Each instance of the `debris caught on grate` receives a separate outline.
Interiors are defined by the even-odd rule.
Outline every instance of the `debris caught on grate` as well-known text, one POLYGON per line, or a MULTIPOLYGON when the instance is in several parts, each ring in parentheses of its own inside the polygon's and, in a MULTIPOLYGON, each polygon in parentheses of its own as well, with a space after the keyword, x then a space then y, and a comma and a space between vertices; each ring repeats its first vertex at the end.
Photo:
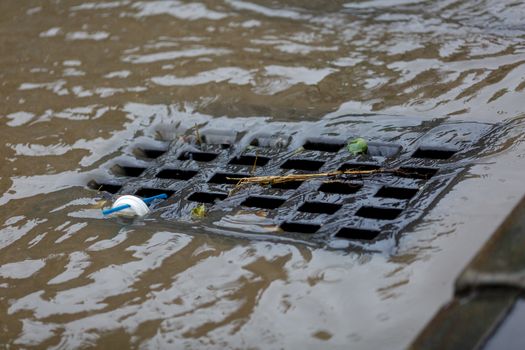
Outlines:
POLYGON ((353 120, 349 118, 338 123, 282 123, 279 127, 270 123, 257 127, 245 125, 247 119, 228 121, 230 127, 224 128, 223 121, 211 121, 204 126, 178 130, 177 137, 159 146, 158 141, 152 140, 150 148, 144 140, 125 156, 113 160, 105 173, 89 182, 88 187, 114 195, 129 194, 145 197, 166 193, 170 198, 151 208, 148 218, 172 222, 200 224, 205 231, 254 237, 290 239, 339 247, 351 244, 363 246, 391 238, 421 217, 458 174, 467 167, 472 156, 482 149, 483 138, 494 125, 470 122, 449 123, 437 121, 393 127, 389 119, 369 116, 353 120), (353 155, 346 147, 347 141, 357 137, 364 138, 368 144, 367 154, 353 155), (261 176, 288 176, 294 181, 257 183, 261 176), (193 209, 202 204, 206 206, 206 217, 196 220, 191 214, 193 209), (359 170, 362 174, 332 174, 359 170), (332 173, 330 177, 314 177, 320 173, 332 173), (240 178, 248 180, 239 187, 240 178))

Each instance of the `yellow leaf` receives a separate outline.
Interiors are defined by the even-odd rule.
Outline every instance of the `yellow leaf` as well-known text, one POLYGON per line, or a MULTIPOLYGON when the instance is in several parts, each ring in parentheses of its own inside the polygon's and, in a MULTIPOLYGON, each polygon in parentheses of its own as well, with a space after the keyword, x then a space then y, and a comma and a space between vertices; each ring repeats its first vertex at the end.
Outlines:
POLYGON ((204 204, 201 204, 196 207, 192 209, 192 216, 195 218, 202 218, 206 216, 206 208, 204 204))

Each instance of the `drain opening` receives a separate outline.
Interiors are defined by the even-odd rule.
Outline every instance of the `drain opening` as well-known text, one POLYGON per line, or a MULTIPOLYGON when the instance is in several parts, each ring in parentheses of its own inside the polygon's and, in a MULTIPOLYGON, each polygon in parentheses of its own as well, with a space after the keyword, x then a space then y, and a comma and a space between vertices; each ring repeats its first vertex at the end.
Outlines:
POLYGON ((412 155, 413 158, 419 158, 436 159, 440 159, 442 160, 451 158, 457 151, 453 150, 441 149, 433 149, 431 148, 419 147, 412 155))
POLYGON ((167 150, 155 149, 139 149, 138 148, 137 153, 145 157, 146 158, 154 159, 158 158, 167 152, 167 150))
MULTIPOLYGON (((423 136, 419 127, 412 130, 409 139, 403 136, 406 131, 383 129, 388 131, 387 139, 402 142, 397 144, 369 139, 367 155, 354 156, 346 150, 346 140, 354 134, 366 134, 368 127, 350 123, 336 127, 320 125, 314 136, 306 123, 303 130, 299 125, 282 130, 294 130, 291 135, 282 134, 280 124, 246 130, 245 123, 233 125, 225 133, 211 132, 211 127, 225 125, 210 120, 201 134, 202 148, 195 146, 195 130, 189 129, 182 138, 145 141, 143 137, 131 149, 136 159, 117 157, 110 164, 110 177, 88 177, 102 184, 87 186, 116 194, 100 192, 99 196, 110 198, 124 193, 150 197, 162 193, 173 195, 163 206, 165 211, 159 219, 185 223, 192 214, 192 209, 200 205, 213 208, 213 216, 201 224, 216 226, 219 234, 225 232, 221 220, 237 210, 253 212, 262 211, 270 215, 265 220, 281 228, 274 233, 282 237, 319 243, 339 238, 362 245, 386 238, 392 238, 426 213, 426 208, 441 196, 442 192, 468 164, 465 157, 480 145, 485 134, 492 126, 469 130, 472 134, 468 141, 464 132, 459 133, 455 124, 448 127, 444 133, 441 128, 434 131, 437 137, 450 136, 444 143, 420 143, 415 146, 410 142, 423 136), (358 176, 330 174, 324 177, 317 173, 330 172, 338 168, 349 172, 363 170, 371 175, 358 176), (251 179, 256 186, 235 186, 242 179, 251 179), (253 181, 258 175, 275 177, 253 181), (296 152, 299 145, 304 152, 296 152), (258 147, 246 146, 250 142, 258 147)), ((261 234, 261 238, 266 239, 269 233, 248 225, 242 231, 247 234, 261 234)))
POLYGON ((233 158, 229 163, 230 164, 240 165, 251 166, 263 166, 267 164, 270 160, 270 158, 261 156, 245 155, 241 155, 241 156, 233 158))
POLYGON ((290 232, 304 233, 311 234, 316 232, 320 229, 321 225, 310 224, 295 222, 285 222, 280 225, 281 229, 285 231, 290 232))
POLYGON ((338 143, 320 142, 322 141, 317 142, 313 141, 307 141, 303 146, 303 148, 307 150, 311 150, 327 152, 331 152, 335 153, 339 151, 344 145, 345 144, 338 143))
POLYGON ((186 199, 189 201, 204 203, 213 203, 216 201, 220 201, 226 199, 228 195, 224 193, 202 192, 194 192, 186 199))
POLYGON ((414 167, 400 167, 398 172, 397 175, 404 177, 416 179, 423 179, 427 180, 429 179, 437 173, 438 169, 436 168, 414 167))
POLYGON ((192 160, 200 162, 209 162, 214 160, 218 155, 217 153, 205 152, 185 152, 180 155, 178 159, 183 161, 188 160, 192 160))
POLYGON ((329 214, 333 214, 339 210, 342 206, 341 204, 328 203, 324 202, 306 202, 298 208, 298 211, 312 213, 329 214))
POLYGON ((357 163, 345 163, 337 170, 344 171, 348 170, 357 171, 366 171, 379 170, 381 167, 378 165, 373 164, 357 163))
POLYGON ((282 198, 274 197, 251 196, 241 203, 242 206, 259 208, 266 209, 275 209, 282 205, 286 200, 282 198))
POLYGON ((379 207, 363 206, 357 211, 356 215, 361 217, 380 220, 392 220, 398 217, 402 211, 402 209, 394 208, 385 208, 379 207))
POLYGON ((88 185, 89 188, 95 190, 100 191, 104 191, 112 194, 116 194, 122 187, 121 185, 110 184, 98 183, 94 181, 91 181, 88 185))
POLYGON ((271 134, 264 134, 256 137, 251 140, 250 145, 256 147, 266 148, 279 149, 286 148, 291 141, 291 136, 287 135, 279 134, 269 135, 271 134))
POLYGON ((216 130, 205 134, 201 135, 202 142, 208 144, 212 145, 216 145, 223 149, 227 149, 231 147, 231 144, 234 143, 238 133, 227 130, 216 130))
POLYGON ((113 172, 119 175, 130 177, 138 177, 144 172, 146 168, 142 167, 126 166, 117 165, 111 169, 113 172))
POLYGON ((358 192, 363 186, 360 184, 351 183, 334 181, 335 182, 326 182, 321 185, 318 189, 319 191, 327 193, 346 194, 353 194, 358 192))
POLYGON ((336 237, 351 240, 365 240, 370 241, 375 239, 380 233, 380 231, 374 230, 356 228, 348 227, 342 227, 335 236, 336 237))
POLYGON ((275 189, 295 190, 296 189, 304 182, 302 181, 285 181, 287 182, 275 183, 270 186, 275 189))
POLYGON ((261 138, 255 138, 250 142, 250 146, 259 147, 271 147, 268 144, 268 142, 261 142, 263 141, 259 139, 261 138))
POLYGON ((135 192, 135 195, 143 198, 150 197, 162 194, 166 194, 169 197, 173 195, 174 191, 170 190, 161 189, 155 188, 141 188, 135 192))
POLYGON ((173 169, 164 169, 159 172, 156 176, 158 178, 169 179, 184 180, 188 180, 194 177, 198 172, 198 171, 189 170, 173 169))
POLYGON ((304 170, 309 171, 317 171, 323 166, 324 162, 320 161, 311 160, 305 159, 289 159, 281 165, 281 168, 286 169, 304 170))
POLYGON ((231 173, 215 173, 212 177, 208 182, 209 183, 222 184, 237 184, 240 180, 238 179, 242 178, 251 177, 251 176, 245 174, 231 173))
POLYGON ((387 198, 402 199, 410 199, 416 195, 419 189, 415 188, 394 187, 388 186, 383 186, 375 195, 375 197, 387 198))

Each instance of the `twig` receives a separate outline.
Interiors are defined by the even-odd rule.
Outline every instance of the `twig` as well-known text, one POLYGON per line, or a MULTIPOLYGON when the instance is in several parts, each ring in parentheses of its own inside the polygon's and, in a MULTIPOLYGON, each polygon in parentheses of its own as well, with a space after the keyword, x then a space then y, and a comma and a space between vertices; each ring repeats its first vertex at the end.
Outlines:
POLYGON ((378 169, 376 170, 343 170, 345 171, 340 170, 322 173, 304 174, 292 174, 280 176, 281 175, 269 176, 250 177, 238 178, 233 178, 227 177, 227 179, 232 180, 238 180, 237 186, 241 186, 247 184, 255 183, 263 185, 270 184, 274 184, 292 181, 303 181, 311 179, 327 177, 335 177, 341 175, 368 175, 380 173, 393 172, 398 172, 397 168, 393 170, 385 169, 378 169))
POLYGON ((199 128, 197 124, 195 124, 195 130, 196 140, 199 145, 203 144, 202 143, 202 140, 199 132, 199 128))
POLYGON ((256 151, 255 156, 255 158, 254 163, 250 172, 252 175, 255 172, 258 158, 258 151, 256 151))
POLYGON ((342 175, 370 175, 382 173, 386 173, 395 174, 418 178, 428 179, 430 176, 426 174, 415 171, 411 172, 406 171, 399 168, 395 168, 391 169, 360 170, 339 170, 321 173, 303 174, 275 175, 268 176, 248 177, 237 178, 233 177, 227 177, 228 180, 237 180, 236 186, 232 189, 232 193, 244 185, 249 184, 257 184, 264 185, 275 184, 294 181, 305 181, 311 179, 336 177, 342 175))

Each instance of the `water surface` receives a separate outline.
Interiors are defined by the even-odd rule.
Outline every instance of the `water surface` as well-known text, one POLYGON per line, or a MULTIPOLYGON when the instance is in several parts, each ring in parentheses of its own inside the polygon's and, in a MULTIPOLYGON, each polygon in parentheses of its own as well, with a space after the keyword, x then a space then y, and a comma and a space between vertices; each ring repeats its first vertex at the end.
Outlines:
POLYGON ((404 348, 451 294, 454 278, 524 193, 520 174, 524 164, 523 128, 525 4, 519 1, 452 1, 382 0, 357 2, 293 1, 115 1, 107 2, 3 0, 0 4, 0 151, 2 158, 0 177, 0 342, 11 347, 79 348, 121 346, 147 348, 316 348, 397 349, 404 348), (203 123, 210 118, 256 118, 279 121, 314 121, 349 113, 380 113, 431 120, 439 118, 497 123, 503 125, 485 154, 416 227, 405 233, 390 254, 327 250, 296 244, 242 240, 206 234, 194 234, 150 222, 128 225, 101 217, 95 193, 84 187, 94 171, 124 153, 135 140, 171 131, 178 119, 203 123))

